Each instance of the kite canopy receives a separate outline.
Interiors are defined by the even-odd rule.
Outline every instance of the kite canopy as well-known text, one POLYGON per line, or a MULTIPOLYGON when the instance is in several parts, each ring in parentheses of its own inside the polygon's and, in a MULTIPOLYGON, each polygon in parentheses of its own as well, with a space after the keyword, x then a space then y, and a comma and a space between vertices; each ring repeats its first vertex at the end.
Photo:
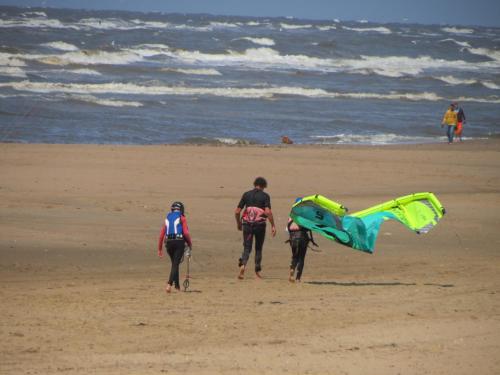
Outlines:
POLYGON ((425 192, 404 196, 346 216, 347 209, 343 206, 320 195, 316 195, 305 197, 300 201, 293 205, 290 217, 299 225, 319 233, 329 239, 334 240, 346 246, 366 252, 373 253, 376 240, 382 223, 390 219, 398 221, 417 234, 426 233, 435 226, 446 212, 434 194, 425 192))

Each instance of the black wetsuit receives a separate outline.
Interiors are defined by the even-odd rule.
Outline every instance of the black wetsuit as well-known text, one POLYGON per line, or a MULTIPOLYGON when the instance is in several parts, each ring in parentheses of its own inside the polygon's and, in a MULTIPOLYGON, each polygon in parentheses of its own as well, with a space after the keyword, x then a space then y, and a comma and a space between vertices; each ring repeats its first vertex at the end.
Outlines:
POLYGON ((170 257, 172 265, 170 274, 168 284, 174 285, 176 289, 180 289, 179 274, 179 268, 182 258, 184 254, 185 244, 185 239, 166 239, 165 244, 167 252, 170 257))
POLYGON ((290 244, 292 252, 292 257, 290 267, 293 271, 297 270, 296 279, 300 281, 303 270, 305 262, 305 258, 310 239, 308 230, 304 228, 300 227, 300 229, 294 231, 290 230, 290 225, 294 222, 289 222, 288 228, 290 235, 290 244))
MULTIPOLYGON (((252 223, 243 220, 242 226, 243 234, 243 253, 239 260, 239 266, 246 265, 249 259, 253 244, 253 240, 255 237, 255 272, 260 272, 262 268, 261 264, 262 260, 262 251, 265 238, 266 226, 265 216, 263 221, 252 223)), ((238 205, 240 209, 251 207, 256 207, 263 210, 267 208, 271 209, 270 196, 262 190, 256 188, 244 193, 238 205)))

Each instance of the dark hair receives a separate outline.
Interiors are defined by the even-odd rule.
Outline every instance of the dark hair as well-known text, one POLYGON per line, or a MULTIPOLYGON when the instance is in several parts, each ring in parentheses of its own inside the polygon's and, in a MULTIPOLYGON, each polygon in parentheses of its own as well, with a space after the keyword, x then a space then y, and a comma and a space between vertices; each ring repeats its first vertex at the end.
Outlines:
POLYGON ((258 187, 266 188, 267 186, 267 182, 265 178, 261 177, 257 177, 254 182, 254 187, 260 186, 258 187))

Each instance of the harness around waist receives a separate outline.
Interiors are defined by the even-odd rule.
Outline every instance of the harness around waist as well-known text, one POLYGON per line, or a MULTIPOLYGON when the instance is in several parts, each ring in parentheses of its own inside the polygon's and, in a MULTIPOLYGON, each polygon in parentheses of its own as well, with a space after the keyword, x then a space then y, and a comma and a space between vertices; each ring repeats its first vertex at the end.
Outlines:
POLYGON ((244 224, 265 224, 266 222, 267 216, 265 213, 264 209, 258 207, 254 207, 250 206, 252 207, 246 207, 242 217, 242 220, 244 224))
POLYGON ((302 230, 299 230, 295 231, 290 231, 289 233, 290 237, 290 241, 299 240, 309 240, 309 238, 308 233, 302 230))
POLYGON ((184 238, 183 234, 167 234, 165 237, 166 240, 183 240, 184 238))

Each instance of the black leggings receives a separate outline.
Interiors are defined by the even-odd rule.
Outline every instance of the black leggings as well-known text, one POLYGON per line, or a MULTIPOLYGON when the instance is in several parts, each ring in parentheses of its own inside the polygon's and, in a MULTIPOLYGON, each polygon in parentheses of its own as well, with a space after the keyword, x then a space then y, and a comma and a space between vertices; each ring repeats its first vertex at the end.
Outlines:
POLYGON ((292 253, 292 257, 291 262, 290 269, 294 270, 297 269, 296 280, 300 280, 304 266, 306 253, 307 253, 308 243, 309 242, 307 238, 300 238, 298 239, 292 239, 290 242, 292 253))
POLYGON ((239 266, 246 265, 249 259, 253 244, 253 239, 255 236, 255 272, 261 272, 262 251, 265 238, 266 226, 265 224, 261 224, 255 225, 243 224, 243 245, 244 249, 241 257, 239 260, 239 266))
POLYGON ((173 240, 169 240, 165 241, 167 252, 170 257, 172 263, 171 270, 168 282, 168 284, 173 285, 175 284, 175 288, 180 289, 179 274, 179 267, 182 260, 183 254, 184 256, 185 241, 180 239, 173 240))

